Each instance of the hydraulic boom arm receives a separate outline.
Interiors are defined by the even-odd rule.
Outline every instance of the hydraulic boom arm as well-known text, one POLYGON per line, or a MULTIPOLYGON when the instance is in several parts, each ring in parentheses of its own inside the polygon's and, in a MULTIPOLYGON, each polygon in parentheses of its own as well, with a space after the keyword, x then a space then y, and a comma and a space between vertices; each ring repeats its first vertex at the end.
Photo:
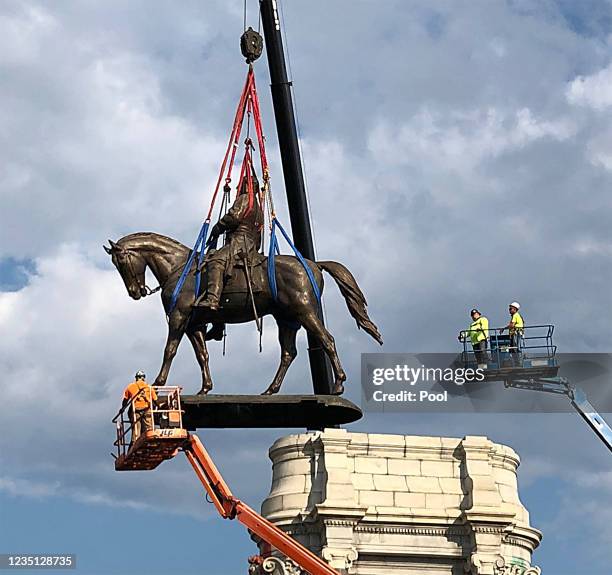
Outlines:
POLYGON ((607 423, 589 402, 583 390, 578 387, 574 387, 569 397, 574 408, 581 416, 607 447, 612 451, 612 430, 607 423))
POLYGON ((294 561, 311 575, 338 575, 337 571, 266 519, 240 500, 235 498, 220 474, 202 443, 196 435, 190 434, 187 445, 184 449, 186 455, 194 470, 219 513, 223 518, 232 519, 237 519, 250 530, 285 555, 294 561))
POLYGON ((542 378, 526 380, 510 380, 505 383, 506 387, 511 387, 530 390, 541 391, 554 394, 565 395, 570 401, 573 407, 597 435, 606 446, 612 451, 612 430, 607 423, 588 400, 584 391, 580 387, 573 385, 564 377, 555 377, 553 378, 542 378))

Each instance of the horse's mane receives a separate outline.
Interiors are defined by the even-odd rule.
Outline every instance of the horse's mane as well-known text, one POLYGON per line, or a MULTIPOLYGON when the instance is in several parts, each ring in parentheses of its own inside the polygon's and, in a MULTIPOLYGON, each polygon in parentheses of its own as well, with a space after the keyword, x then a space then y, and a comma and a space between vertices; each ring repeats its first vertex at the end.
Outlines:
POLYGON ((128 248, 138 248, 144 250, 160 251, 160 249, 171 251, 182 250, 189 251, 188 247, 173 238, 152 232, 138 232, 124 236, 116 242, 123 247, 128 248))

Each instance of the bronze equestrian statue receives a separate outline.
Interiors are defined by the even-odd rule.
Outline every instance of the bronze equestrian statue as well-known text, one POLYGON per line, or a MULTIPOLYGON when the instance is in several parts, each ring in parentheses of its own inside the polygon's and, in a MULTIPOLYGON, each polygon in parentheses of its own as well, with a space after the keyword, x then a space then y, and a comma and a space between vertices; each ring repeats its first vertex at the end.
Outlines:
MULTIPOLYGON (((194 349, 202 374, 202 387, 198 393, 207 394, 213 387, 208 361, 206 326, 213 323, 207 339, 217 339, 225 323, 245 323, 270 314, 277 320, 281 350, 281 361, 273 380, 263 394, 273 394, 279 391, 287 370, 297 354, 295 342, 298 329, 302 326, 319 339, 332 364, 335 380, 333 394, 343 394, 346 375, 340 363, 332 335, 326 330, 319 317, 319 304, 305 269, 295 256, 275 255, 276 278, 278 294, 275 300, 268 284, 266 258, 260 252, 262 211, 255 192, 251 198, 242 189, 231 209, 213 228, 208 245, 213 246, 221 232, 227 232, 225 247, 217 251, 210 250, 205 261, 208 272, 206 292, 196 302, 195 291, 196 257, 174 308, 170 311, 172 294, 192 250, 175 240, 159 234, 143 232, 128 235, 104 247, 121 276, 130 296, 137 300, 151 292, 145 283, 145 271, 148 266, 159 283, 163 305, 168 316, 168 335, 161 369, 153 385, 165 385, 171 364, 183 335, 187 335, 194 349)), ((351 272, 339 262, 314 262, 306 259, 321 293, 323 289, 322 271, 327 271, 335 280, 357 325, 382 344, 381 334, 367 314, 365 298, 351 272)))

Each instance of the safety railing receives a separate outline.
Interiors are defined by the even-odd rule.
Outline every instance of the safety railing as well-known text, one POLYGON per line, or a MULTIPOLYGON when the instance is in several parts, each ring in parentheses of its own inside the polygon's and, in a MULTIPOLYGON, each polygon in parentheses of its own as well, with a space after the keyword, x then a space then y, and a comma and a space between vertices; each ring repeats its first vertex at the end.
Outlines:
POLYGON ((155 393, 145 393, 141 396, 135 396, 126 405, 122 407, 112 421, 115 425, 117 437, 114 443, 116 450, 115 458, 126 455, 139 436, 148 431, 173 428, 177 429, 183 427, 180 393, 182 388, 177 386, 151 386, 155 393), (136 409, 136 403, 142 401, 143 397, 147 398, 148 406, 142 409, 136 409))
POLYGON ((471 330, 464 330, 459 334, 463 345, 462 361, 465 366, 485 366, 490 369, 509 367, 518 367, 525 368, 549 366, 555 362, 556 351, 557 347, 553 342, 554 325, 550 324, 524 326, 521 330, 509 331, 508 327, 488 329, 486 333, 485 348, 477 341, 475 346, 471 340, 471 330))

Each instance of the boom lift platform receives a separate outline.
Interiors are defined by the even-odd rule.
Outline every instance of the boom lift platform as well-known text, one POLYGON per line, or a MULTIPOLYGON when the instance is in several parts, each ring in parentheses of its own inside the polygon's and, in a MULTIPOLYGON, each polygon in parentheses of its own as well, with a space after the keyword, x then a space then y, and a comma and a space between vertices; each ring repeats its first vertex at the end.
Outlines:
POLYGON ((464 367, 483 370, 485 382, 503 381, 505 387, 556 394, 566 396, 574 408, 610 451, 612 451, 612 429, 588 400, 584 391, 578 386, 574 385, 566 378, 558 375, 560 366, 556 357, 557 346, 552 341, 554 326, 550 324, 524 326, 523 336, 518 339, 518 346, 514 345, 509 335, 503 333, 504 329, 489 329, 489 348, 486 353, 472 351, 469 341, 469 331, 462 332, 463 340, 463 351, 461 355, 461 362, 464 367))
MULTIPOLYGON (((117 437, 114 444, 117 450, 115 457, 115 470, 120 471, 150 470, 183 451, 219 514, 226 519, 236 519, 264 541, 292 560, 311 575, 340 575, 324 561, 233 495, 199 438, 183 428, 183 414, 179 387, 154 387, 158 397, 156 402, 151 399, 148 409, 136 412, 132 401, 119 411, 113 420, 116 425, 117 437)), ((259 562, 254 558, 253 563, 259 562)))
POLYGON ((523 336, 520 340, 519 349, 513 346, 510 336, 505 329, 490 329, 488 335, 489 348, 485 358, 479 356, 472 349, 468 330, 461 332, 463 343, 463 351, 461 355, 461 360, 465 367, 474 368, 480 367, 484 371, 485 381, 502 381, 509 377, 515 378, 522 377, 529 379, 535 377, 555 377, 560 369, 556 356, 557 347, 553 342, 554 325, 548 324, 542 325, 525 326, 523 336))

